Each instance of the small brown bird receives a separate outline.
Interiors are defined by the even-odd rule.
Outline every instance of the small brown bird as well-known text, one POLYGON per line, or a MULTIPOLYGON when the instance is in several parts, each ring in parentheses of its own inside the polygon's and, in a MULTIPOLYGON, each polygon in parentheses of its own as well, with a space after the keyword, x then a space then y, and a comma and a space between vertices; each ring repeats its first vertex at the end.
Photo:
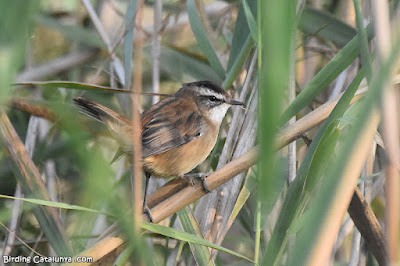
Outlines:
MULTIPOLYGON (((142 148, 143 166, 146 177, 145 193, 143 205, 143 211, 148 214, 149 218, 153 221, 151 214, 146 202, 147 187, 150 176, 161 178, 165 178, 173 176, 182 177, 206 159, 212 150, 216 142, 221 124, 228 109, 231 105, 245 105, 241 102, 232 100, 230 95, 218 85, 210 81, 199 81, 185 84, 172 96, 164 99, 146 110, 141 114, 142 128, 142 148)), ((131 133, 132 122, 127 118, 106 107, 86 99, 78 97, 74 99, 75 104, 87 115, 105 124, 113 136, 120 144, 123 151, 127 153, 132 153, 131 133)), ((200 175, 204 189, 209 192, 204 175, 200 175)))

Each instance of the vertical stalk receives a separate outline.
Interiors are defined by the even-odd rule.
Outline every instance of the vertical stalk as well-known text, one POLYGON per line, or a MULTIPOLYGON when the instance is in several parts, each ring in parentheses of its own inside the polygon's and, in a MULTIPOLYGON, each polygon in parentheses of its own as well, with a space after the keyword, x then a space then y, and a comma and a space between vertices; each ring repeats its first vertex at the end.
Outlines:
POLYGON ((133 178, 132 182, 133 186, 133 199, 134 215, 135 231, 138 232, 141 220, 141 216, 142 210, 141 206, 143 197, 142 188, 142 163, 141 165, 142 157, 141 132, 141 124, 139 108, 140 104, 140 97, 142 89, 142 50, 143 40, 142 36, 143 6, 143 0, 138 2, 138 8, 136 18, 136 24, 137 36, 138 36, 135 47, 134 60, 135 64, 134 71, 134 80, 133 87, 136 93, 131 93, 132 103, 132 130, 133 156, 132 160, 133 170, 133 178))
MULTIPOLYGON (((383 136, 385 142, 386 162, 385 168, 386 178, 386 206, 385 210, 386 230, 386 238, 389 257, 389 264, 397 264, 398 260, 399 228, 399 220, 400 196, 398 192, 400 187, 399 176, 399 162, 400 160, 398 151, 399 147, 399 119, 396 100, 397 100, 396 93, 392 85, 387 85, 382 88, 383 96, 382 101, 383 136)), ((372 1, 374 16, 376 18, 375 23, 376 41, 378 58, 380 64, 388 59, 388 55, 391 49, 389 14, 387 1, 377 0, 372 1)), ((398 38, 400 36, 394 36, 398 38)))

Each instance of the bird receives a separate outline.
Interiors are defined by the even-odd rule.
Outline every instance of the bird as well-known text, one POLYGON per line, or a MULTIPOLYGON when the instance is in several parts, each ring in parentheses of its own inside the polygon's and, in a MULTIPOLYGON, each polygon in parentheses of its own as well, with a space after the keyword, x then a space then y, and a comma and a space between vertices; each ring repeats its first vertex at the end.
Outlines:
MULTIPOLYGON (((228 92, 215 83, 207 80, 181 84, 181 88, 172 96, 163 99, 142 113, 141 118, 142 163, 146 179, 143 204, 143 212, 147 214, 151 222, 154 222, 147 204, 147 188, 150 177, 162 178, 177 177, 183 177, 206 159, 215 146, 222 122, 230 106, 244 106, 243 102, 233 100, 228 92)), ((112 136, 119 142, 121 150, 127 154, 132 154, 133 150, 132 139, 132 121, 126 117, 100 104, 81 97, 77 97, 72 100, 82 113, 106 125, 112 136)), ((206 184, 205 175, 199 173, 204 190, 210 192, 206 184)))

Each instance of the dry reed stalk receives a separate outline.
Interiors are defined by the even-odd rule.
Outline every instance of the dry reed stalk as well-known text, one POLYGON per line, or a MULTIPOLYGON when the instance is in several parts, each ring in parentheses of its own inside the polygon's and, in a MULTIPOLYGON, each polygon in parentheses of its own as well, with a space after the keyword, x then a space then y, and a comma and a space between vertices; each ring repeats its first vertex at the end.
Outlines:
MULTIPOLYGON (((397 108, 398 103, 395 90, 388 81, 382 88, 383 93, 382 102, 382 118, 383 138, 385 143, 386 163, 385 167, 386 179, 385 187, 386 193, 385 219, 386 237, 390 264, 397 264, 399 257, 399 222, 400 216, 399 212, 400 204, 400 197, 399 193, 400 185, 400 160, 399 149, 400 145, 399 140, 400 136, 399 127, 399 116, 397 108)), ((388 60, 391 49, 391 37, 389 15, 389 7, 386 1, 380 0, 374 0, 372 3, 372 9, 375 19, 374 25, 376 34, 376 49, 378 57, 378 65, 388 60)), ((399 38, 398 29, 394 29, 393 34, 394 38, 399 38)), ((399 20, 398 18, 393 21, 394 26, 398 25, 399 20)))
MULTIPOLYGON (((138 232, 141 221, 143 192, 142 194, 142 155, 141 134, 142 130, 141 125, 141 121, 139 109, 140 103, 139 95, 135 93, 131 93, 132 107, 132 142, 134 147, 132 159, 133 171, 133 187, 132 194, 133 198, 134 216, 135 231, 138 232)), ((142 47, 143 45, 142 38, 138 38, 135 45, 134 62, 135 62, 133 87, 135 91, 142 92, 142 47)), ((138 7, 136 17, 136 29, 139 36, 144 33, 142 32, 143 12, 143 0, 138 2, 138 7)))

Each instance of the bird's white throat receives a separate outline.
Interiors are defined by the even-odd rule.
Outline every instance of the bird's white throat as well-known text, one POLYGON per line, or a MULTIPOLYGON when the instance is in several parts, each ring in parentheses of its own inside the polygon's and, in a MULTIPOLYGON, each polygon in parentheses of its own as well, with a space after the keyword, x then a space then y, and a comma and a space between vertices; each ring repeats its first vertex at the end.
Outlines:
POLYGON ((212 108, 209 110, 207 115, 210 120, 215 123, 220 124, 225 116, 228 109, 229 109, 230 105, 225 103, 222 103, 222 104, 212 108))

